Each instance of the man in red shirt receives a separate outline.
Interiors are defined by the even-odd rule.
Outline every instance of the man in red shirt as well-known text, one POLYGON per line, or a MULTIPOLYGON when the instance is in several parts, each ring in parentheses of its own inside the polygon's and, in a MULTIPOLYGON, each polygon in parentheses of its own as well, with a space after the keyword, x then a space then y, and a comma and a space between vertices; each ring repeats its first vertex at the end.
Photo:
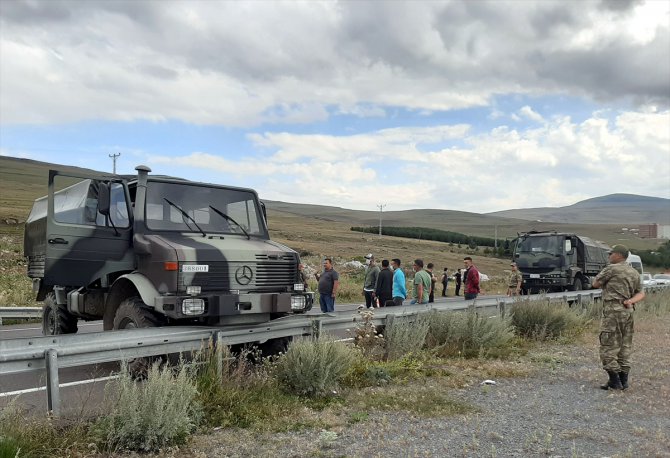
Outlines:
POLYGON ((475 299, 480 292, 480 288, 479 284, 480 280, 480 276, 478 270, 474 265, 471 257, 464 257, 464 263, 466 270, 464 277, 465 287, 464 296, 465 300, 470 300, 475 299))

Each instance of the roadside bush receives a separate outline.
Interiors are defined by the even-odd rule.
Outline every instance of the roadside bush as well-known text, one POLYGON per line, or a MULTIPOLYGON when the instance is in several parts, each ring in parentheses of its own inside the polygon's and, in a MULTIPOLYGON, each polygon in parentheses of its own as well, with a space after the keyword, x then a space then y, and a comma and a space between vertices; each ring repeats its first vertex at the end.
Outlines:
POLYGON ((89 441, 88 429, 89 423, 81 419, 72 420, 64 419, 56 420, 50 417, 43 417, 30 415, 16 405, 15 400, 0 411, 0 458, 45 457, 75 455, 77 451, 85 450, 89 441))
POLYGON ((353 333, 354 343, 366 358, 370 360, 380 360, 384 358, 386 345, 384 334, 380 332, 374 322, 374 310, 359 310, 358 313, 362 319, 356 322, 356 327, 353 333))
POLYGON ((648 292, 644 300, 637 305, 636 306, 636 311, 640 311, 643 314, 650 314, 654 316, 661 316, 670 314, 670 288, 664 288, 666 289, 655 292, 648 292))
POLYGON ((219 348, 220 355, 211 346, 199 354, 196 381, 198 389, 198 400, 203 407, 204 421, 208 426, 233 427, 247 428, 251 427, 271 431, 279 431, 293 428, 295 424, 286 420, 297 417, 296 412, 303 407, 298 398, 290 395, 283 391, 276 380, 271 377, 272 361, 267 359, 259 361, 259 357, 253 351, 245 350, 233 356, 228 347, 219 348), (255 359, 259 364, 251 364, 250 359, 255 359), (221 365, 217 362, 220 357, 221 365))
POLYGON ((339 383, 345 375, 354 361, 356 356, 355 350, 343 343, 335 341, 330 338, 321 338, 317 339, 304 339, 293 341, 286 353, 279 358, 276 364, 275 373, 281 385, 290 392, 299 395, 315 397, 323 396, 337 389, 339 383))
POLYGON ((124 363, 117 383, 109 384, 106 395, 113 406, 113 411, 109 416, 99 419, 95 427, 95 431, 103 447, 112 450, 124 449, 146 451, 155 451, 164 447, 184 443, 190 433, 196 426, 200 417, 199 405, 196 401, 197 389, 193 378, 184 365, 180 365, 173 374, 173 368, 165 367, 161 368, 156 363, 149 369, 146 381, 142 383, 135 382, 124 363))
POLYGON ((470 306, 467 312, 463 313, 439 312, 433 311, 430 316, 429 330, 426 341, 429 348, 434 348, 439 356, 459 356, 470 357, 485 356, 500 353, 501 349, 509 347, 514 337, 514 332, 508 319, 502 319, 497 317, 491 318, 476 312, 474 306, 470 306))
POLYGON ((395 317, 389 326, 388 323, 385 330, 386 352, 386 360, 396 360, 410 354, 419 352, 424 346, 430 325, 430 316, 426 314, 416 316, 408 317, 399 316, 395 317))
POLYGON ((594 306, 591 312, 580 310, 573 310, 565 303, 551 303, 547 300, 537 300, 535 301, 520 301, 514 303, 512 313, 512 323, 517 334, 523 337, 541 341, 552 339, 562 336, 576 335, 582 332, 591 320, 588 315, 598 309, 594 306))

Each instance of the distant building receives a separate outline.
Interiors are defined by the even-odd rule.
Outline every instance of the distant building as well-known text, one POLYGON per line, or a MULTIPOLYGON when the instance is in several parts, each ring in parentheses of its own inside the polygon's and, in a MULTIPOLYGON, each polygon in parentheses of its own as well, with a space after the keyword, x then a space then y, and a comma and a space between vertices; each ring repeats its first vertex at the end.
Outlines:
POLYGON ((639 236, 642 238, 657 238, 670 239, 670 225, 661 225, 654 223, 655 224, 641 225, 639 227, 639 236))

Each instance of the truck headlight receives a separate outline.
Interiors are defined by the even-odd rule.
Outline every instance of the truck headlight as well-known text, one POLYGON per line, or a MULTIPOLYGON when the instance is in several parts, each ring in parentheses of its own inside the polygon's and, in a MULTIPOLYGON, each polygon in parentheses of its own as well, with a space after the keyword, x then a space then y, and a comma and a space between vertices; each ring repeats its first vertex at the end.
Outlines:
POLYGON ((299 295, 295 295, 291 296, 291 309, 294 310, 301 311, 305 309, 306 307, 306 300, 305 296, 299 295))
POLYGON ((294 291, 304 291, 304 284, 300 283, 295 283, 293 286, 294 291))
POLYGON ((199 315, 204 313, 205 309, 205 303, 203 299, 184 299, 182 303, 182 313, 185 315, 199 315))

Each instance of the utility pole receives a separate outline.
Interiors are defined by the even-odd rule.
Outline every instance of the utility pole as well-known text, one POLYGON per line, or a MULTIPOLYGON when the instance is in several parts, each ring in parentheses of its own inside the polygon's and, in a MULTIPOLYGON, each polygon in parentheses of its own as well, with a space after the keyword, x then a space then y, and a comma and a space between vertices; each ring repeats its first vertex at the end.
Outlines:
POLYGON ((116 174, 116 162, 117 158, 121 155, 121 153, 117 153, 115 154, 111 154, 107 155, 113 160, 113 174, 116 174))
POLYGON ((494 242, 496 253, 497 253, 498 244, 497 243, 498 234, 497 229, 497 225, 495 225, 495 242, 494 242))
POLYGON ((379 221, 379 237, 382 238, 382 214, 383 210, 386 206, 386 204, 380 204, 376 206, 378 207, 380 212, 379 221))

